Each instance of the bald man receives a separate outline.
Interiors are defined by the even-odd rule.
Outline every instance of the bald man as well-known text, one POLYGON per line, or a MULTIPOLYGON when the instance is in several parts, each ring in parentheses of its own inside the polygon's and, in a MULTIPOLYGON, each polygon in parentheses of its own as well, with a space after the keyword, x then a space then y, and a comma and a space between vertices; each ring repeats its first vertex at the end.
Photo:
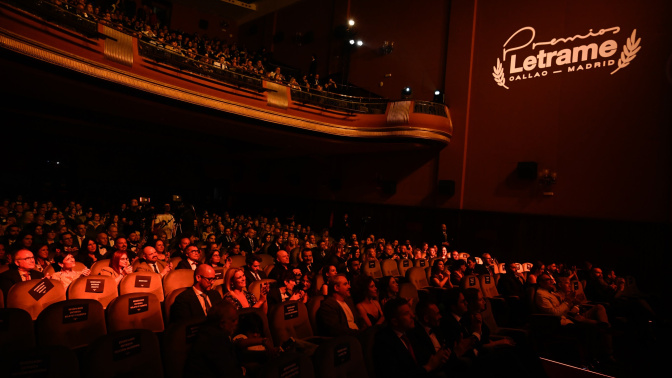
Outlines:
POLYGON ((27 281, 34 279, 40 279, 44 277, 43 273, 35 270, 35 261, 33 253, 27 249, 20 249, 15 252, 13 256, 13 263, 16 266, 0 274, 0 288, 2 289, 4 296, 6 302, 7 298, 7 295, 11 286, 18 282, 27 281))
POLYGON ((212 290, 213 282, 215 278, 215 271, 210 265, 204 264, 200 264, 194 272, 194 285, 188 288, 178 295, 170 309, 170 322, 173 323, 200 317, 205 317, 210 309, 215 305, 222 301, 222 297, 216 290, 212 290))
POLYGON ((166 276, 173 268, 172 263, 169 262, 167 263, 158 259, 158 253, 155 248, 150 246, 147 246, 142 249, 142 253, 141 257, 138 261, 137 265, 135 265, 134 272, 152 272, 161 274, 162 277, 166 276))

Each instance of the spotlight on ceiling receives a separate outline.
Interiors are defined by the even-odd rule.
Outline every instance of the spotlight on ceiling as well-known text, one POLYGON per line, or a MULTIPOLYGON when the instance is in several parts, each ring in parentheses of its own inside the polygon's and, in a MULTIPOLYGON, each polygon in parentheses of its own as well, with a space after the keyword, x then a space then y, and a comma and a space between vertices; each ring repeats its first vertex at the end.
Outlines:
POLYGON ((350 45, 354 45, 355 44, 355 40, 351 39, 350 41, 349 39, 349 43, 350 45))
POLYGON ((362 46, 363 45, 363 41, 362 40, 358 40, 357 42, 357 46, 362 46))
POLYGON ((351 18, 348 22, 349 27, 350 26, 354 26, 355 25, 355 21, 352 19, 351 18))

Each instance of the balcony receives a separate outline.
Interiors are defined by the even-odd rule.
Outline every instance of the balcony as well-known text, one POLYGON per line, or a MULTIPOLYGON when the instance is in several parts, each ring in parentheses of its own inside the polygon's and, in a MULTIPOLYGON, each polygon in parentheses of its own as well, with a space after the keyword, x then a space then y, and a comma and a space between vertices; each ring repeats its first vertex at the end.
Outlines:
POLYGON ((4 49, 90 78, 184 104, 208 109, 227 117, 235 117, 243 122, 254 122, 291 132, 312 134, 325 138, 398 141, 445 147, 453 136, 449 109, 443 104, 408 100, 396 101, 386 99, 350 96, 277 83, 236 69, 227 68, 210 61, 205 61, 180 54, 156 41, 119 25, 79 14, 73 9, 58 7, 49 2, 34 0, 4 0, 0 5, 0 46, 4 49))

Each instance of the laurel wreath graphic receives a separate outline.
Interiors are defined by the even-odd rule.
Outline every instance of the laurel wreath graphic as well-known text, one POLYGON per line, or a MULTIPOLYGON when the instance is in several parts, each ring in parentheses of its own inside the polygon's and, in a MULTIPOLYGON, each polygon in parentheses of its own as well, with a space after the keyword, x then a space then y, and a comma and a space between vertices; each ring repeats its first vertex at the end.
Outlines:
POLYGON ((634 29, 631 35, 627 40, 625 45, 623 46, 623 50, 619 59, 618 64, 618 68, 611 73, 612 75, 622 68, 628 66, 631 61, 636 57, 636 53, 640 50, 641 46, 639 45, 641 38, 636 39, 636 29, 634 29))
POLYGON ((497 62, 496 66, 493 66, 493 76, 495 81, 498 85, 503 87, 507 89, 509 89, 505 84, 505 80, 503 68, 499 58, 497 58, 497 62))

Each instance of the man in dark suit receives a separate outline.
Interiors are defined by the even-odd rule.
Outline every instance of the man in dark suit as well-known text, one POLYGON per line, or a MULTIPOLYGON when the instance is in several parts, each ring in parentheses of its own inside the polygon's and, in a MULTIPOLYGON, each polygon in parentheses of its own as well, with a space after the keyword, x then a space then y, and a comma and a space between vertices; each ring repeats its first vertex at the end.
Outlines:
POLYGON ((316 315, 317 330, 317 334, 321 336, 334 337, 344 335, 350 335, 357 336, 359 328, 355 322, 355 311, 350 299, 350 285, 345 275, 339 274, 332 278, 328 285, 328 289, 329 297, 322 301, 316 315))
POLYGON ((423 363, 420 356, 416 351, 420 352, 419 344, 408 337, 407 333, 415 327, 414 315, 408 301, 402 298, 396 298, 386 302, 383 311, 389 325, 376 334, 373 349, 373 361, 379 376, 396 378, 442 376, 440 369, 449 359, 451 354, 450 350, 441 348, 426 359, 428 360, 423 363))
POLYGON ((261 264, 262 260, 258 255, 252 254, 248 254, 246 257, 246 266, 243 268, 246 280, 246 285, 249 286, 253 282, 268 278, 266 275, 261 268, 261 264))
POLYGON ((251 253, 256 253, 259 249, 258 244, 255 239, 255 235, 256 231, 250 226, 246 231, 244 236, 239 239, 240 249, 248 254, 251 253))
POLYGON ((215 272, 213 268, 206 264, 200 264, 194 273, 194 285, 181 293, 177 296, 170 309, 170 319, 171 323, 206 316, 211 307, 222 301, 222 298, 216 290, 211 290, 213 282, 215 278, 215 272))
POLYGON ((190 269, 195 271, 200 264, 200 250, 195 244, 189 244, 185 249, 186 259, 184 258, 180 261, 176 267, 176 269, 190 269))
POLYGON ((152 272, 161 274, 162 277, 165 277, 172 269, 172 262, 166 262, 158 260, 158 253, 155 248, 149 246, 145 246, 142 251, 142 255, 134 269, 134 272, 152 272))
POLYGON ((206 323, 201 327, 191 349, 187 356, 183 373, 185 377, 219 377, 244 378, 245 370, 239 362, 236 347, 231 338, 238 325, 238 315, 234 306, 229 301, 221 301, 212 308, 208 315, 206 323))
POLYGON ((13 254, 13 264, 15 265, 0 275, 0 288, 2 289, 4 296, 6 302, 9 290, 15 283, 32 280, 33 279, 40 279, 44 277, 43 273, 34 270, 35 266, 35 261, 33 253, 27 249, 20 249, 13 254))
POLYGON ((319 270, 319 267, 315 266, 313 259, 313 253, 312 249, 308 248, 304 248, 301 253, 301 257, 302 261, 298 264, 298 268, 301 270, 302 274, 306 274, 316 272, 319 270))

